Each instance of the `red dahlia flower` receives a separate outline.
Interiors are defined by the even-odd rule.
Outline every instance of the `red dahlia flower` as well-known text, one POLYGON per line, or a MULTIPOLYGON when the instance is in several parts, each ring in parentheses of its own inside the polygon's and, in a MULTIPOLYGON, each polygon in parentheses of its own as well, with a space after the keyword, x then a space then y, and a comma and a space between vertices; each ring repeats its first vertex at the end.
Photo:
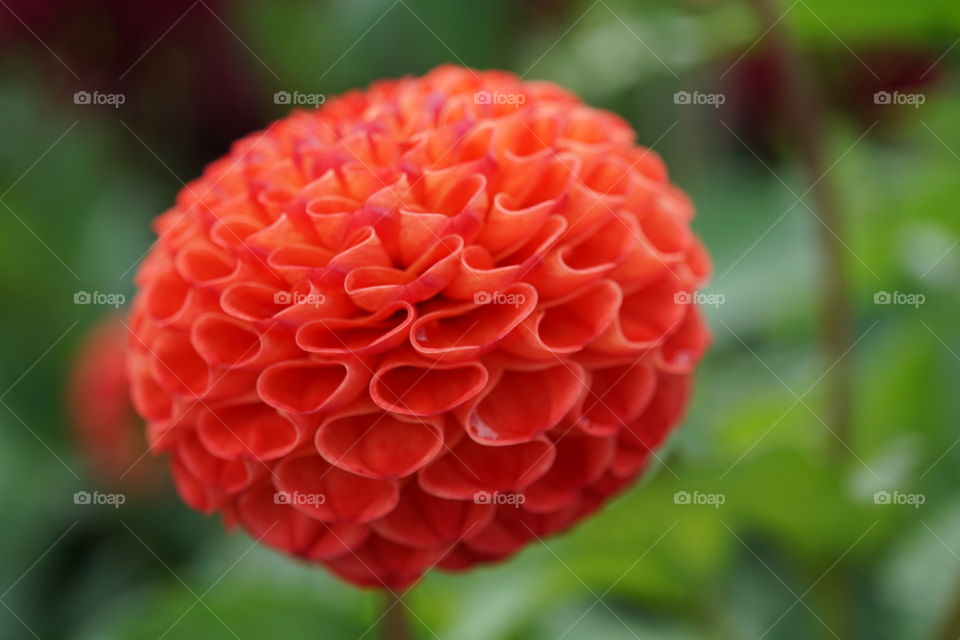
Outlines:
POLYGON ((709 338, 690 295, 706 278, 709 258, 690 229, 691 203, 669 180, 658 156, 634 145, 632 129, 612 113, 592 109, 555 84, 520 81, 511 74, 441 67, 418 79, 387 80, 328 101, 319 110, 299 111, 244 139, 180 193, 175 206, 156 220, 159 241, 138 273, 130 366, 133 394, 155 450, 170 452, 175 483, 189 506, 219 513, 271 547, 323 564, 349 582, 371 586, 404 587, 434 565, 452 571, 510 556, 532 540, 561 530, 587 515, 635 478, 684 410, 692 371, 709 338))

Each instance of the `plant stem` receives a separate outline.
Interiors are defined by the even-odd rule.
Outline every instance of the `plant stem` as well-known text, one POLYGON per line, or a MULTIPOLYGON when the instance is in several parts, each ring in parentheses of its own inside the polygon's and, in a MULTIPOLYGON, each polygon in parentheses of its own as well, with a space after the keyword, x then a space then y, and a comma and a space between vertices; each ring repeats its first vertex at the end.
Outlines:
MULTIPOLYGON (((821 331, 822 349, 830 367, 822 380, 827 388, 826 422, 833 435, 831 450, 841 459, 849 456, 852 418, 853 371, 848 357, 854 330, 850 303, 852 288, 844 257, 842 219, 826 156, 827 142, 822 120, 823 108, 820 94, 803 57, 792 41, 772 0, 750 0, 771 43, 771 49, 785 95, 787 120, 804 169, 812 185, 813 207, 811 213, 816 219, 821 267, 821 331)), ((851 577, 842 565, 835 568, 824 582, 822 592, 830 606, 828 613, 832 635, 851 638, 854 622, 850 614, 854 607, 851 577)))
POLYGON ((852 344, 853 323, 850 305, 851 285, 844 258, 843 226, 836 193, 829 175, 822 117, 823 108, 816 84, 812 81, 805 61, 790 39, 771 0, 751 0, 764 28, 769 31, 774 59, 785 93, 787 117, 804 168, 812 184, 813 214, 816 218, 821 258, 822 332, 823 348, 831 368, 823 380, 828 391, 827 406, 827 423, 833 433, 838 452, 843 456, 849 452, 852 411, 851 399, 853 388, 850 361, 846 356, 852 344))
POLYGON ((944 640, 956 640, 960 635, 960 597, 955 597, 952 605, 938 637, 944 640))
POLYGON ((411 637, 406 608, 403 602, 403 596, 387 589, 384 593, 384 612, 381 621, 381 636, 383 640, 410 640, 411 637))

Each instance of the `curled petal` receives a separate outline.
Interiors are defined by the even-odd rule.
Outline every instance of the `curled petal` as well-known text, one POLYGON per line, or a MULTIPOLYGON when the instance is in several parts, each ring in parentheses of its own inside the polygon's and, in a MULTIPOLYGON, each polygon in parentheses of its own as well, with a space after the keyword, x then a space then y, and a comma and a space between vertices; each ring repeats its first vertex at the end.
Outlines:
POLYGON ((542 201, 523 208, 517 208, 513 197, 506 193, 501 192, 494 197, 492 206, 487 218, 487 223, 477 241, 481 245, 491 254, 498 255, 524 245, 537 231, 556 206, 556 200, 542 201))
POLYGON ((177 437, 181 430, 170 428, 170 423, 151 422, 147 425, 146 434, 145 433, 149 451, 156 455, 167 453, 171 453, 174 449, 178 438, 177 437))
MULTIPOLYGON (((363 162, 351 160, 343 164, 339 171, 340 178, 345 185, 345 195, 359 201, 364 201, 376 198, 376 194, 385 188, 392 188, 399 185, 405 192, 408 188, 405 176, 398 176, 396 169, 389 167, 378 167, 371 171, 369 165, 365 165, 363 162)), ((357 140, 360 140, 364 132, 358 132, 357 140)))
POLYGON ((375 534, 371 534, 364 544, 350 554, 342 555, 328 563, 331 570, 338 575, 349 581, 363 586, 393 589, 404 589, 414 582, 444 554, 444 548, 414 549, 391 542, 375 534))
POLYGON ((331 270, 338 273, 340 277, 338 281, 347 273, 356 268, 370 266, 381 266, 386 267, 391 265, 391 259, 375 229, 371 226, 366 226, 357 230, 347 241, 348 247, 338 253, 330 262, 331 270))
POLYGON ((446 412, 460 405, 480 393, 487 383, 489 376, 486 368, 480 362, 448 363, 429 360, 411 353, 390 356, 379 366, 370 383, 370 397, 377 405, 390 412, 417 416, 429 416, 446 412))
POLYGON ((275 325, 260 333, 253 331, 247 324, 222 314, 208 313, 199 318, 191 330, 191 344, 205 361, 227 368, 237 368, 256 369, 277 361, 286 359, 298 353, 290 330, 275 325))
POLYGON ((213 368, 210 384, 202 394, 202 401, 207 404, 218 404, 222 402, 232 402, 239 398, 251 397, 255 395, 257 375, 256 371, 250 371, 235 369, 221 369, 213 368))
POLYGON ((197 434, 201 443, 215 456, 229 460, 272 460, 288 454, 299 444, 301 437, 298 428, 290 421, 268 406, 260 403, 251 403, 223 407, 203 412, 199 417, 197 434))
POLYGON ((329 250, 313 245, 284 243, 280 245, 270 253, 267 262, 271 269, 282 276, 287 282, 294 283, 308 279, 320 279, 327 271, 327 267, 336 254, 329 250))
POLYGON ((633 176, 632 165, 627 159, 605 153, 602 145, 594 150, 583 155, 585 159, 583 169, 580 174, 581 184, 600 197, 612 198, 608 202, 619 202, 624 201, 631 185, 630 181, 633 176))
POLYGON ((233 215, 225 210, 223 216, 215 222, 210 231, 211 241, 222 248, 235 250, 238 246, 243 247, 247 255, 254 255, 252 246, 246 244, 246 239, 263 228, 263 223, 248 215, 233 215))
POLYGON ((501 446, 533 441, 542 433, 554 427, 575 406, 583 391, 584 370, 577 363, 562 363, 533 370, 501 370, 496 378, 491 381, 490 389, 478 400, 461 412, 468 435, 477 442, 486 445, 501 446))
MULTIPOLYGON (((402 264, 412 264, 422 255, 439 239, 451 234, 460 235, 469 243, 480 230, 487 206, 486 178, 479 174, 472 174, 450 186, 447 190, 436 195, 430 194, 427 212, 404 208, 400 208, 400 233, 404 241, 401 245, 400 258, 402 264)), ((425 181, 429 181, 434 172, 425 171, 425 181)))
POLYGON ((577 352, 604 332, 614 320, 621 306, 622 294, 619 286, 612 281, 603 280, 580 291, 543 305, 534 313, 527 317, 525 321, 503 341, 502 348, 513 354, 532 359, 555 359, 560 356, 577 352))
POLYGON ((463 543, 468 547, 478 553, 500 556, 512 554, 521 548, 531 540, 542 537, 558 531, 569 524, 576 517, 577 501, 554 512, 540 514, 510 505, 502 505, 498 507, 496 516, 492 522, 475 536, 463 543))
POLYGON ((422 315, 412 326, 411 339, 414 348, 423 355, 435 359, 463 360, 477 356, 492 349, 533 311, 537 302, 537 291, 526 283, 515 283, 502 292, 484 292, 472 303, 454 305, 422 315))
POLYGON ((130 392, 132 401, 137 411, 145 418, 150 421, 165 421, 171 416, 173 409, 173 402, 170 396, 166 394, 149 370, 147 358, 139 353, 133 352, 128 359, 128 366, 130 382, 130 392))
POLYGON ((207 363, 193 348, 186 336, 171 336, 153 346, 150 372, 159 385, 174 395, 192 397, 200 397, 209 386, 212 374, 207 363))
POLYGON ((197 439, 195 435, 191 434, 180 439, 176 451, 177 457, 192 476, 204 484, 214 486, 228 493, 235 493, 247 487, 253 479, 254 475, 250 469, 244 462, 233 460, 224 460, 211 455, 197 439))
POLYGON ((472 245, 464 249, 459 255, 459 263, 457 271, 452 280, 443 293, 446 297, 456 300, 463 300, 472 299, 478 291, 501 291, 514 282, 523 269, 520 265, 510 265, 502 267, 496 267, 494 261, 487 250, 477 245, 472 245))
POLYGON ((428 211, 436 211, 452 219, 467 212, 482 217, 482 212, 489 208, 489 201, 486 190, 487 183, 485 175, 469 172, 467 167, 456 165, 445 169, 435 170, 428 168, 423 171, 423 180, 412 186, 418 199, 428 211))
POLYGON ((319 283, 308 281, 302 281, 292 286, 286 291, 276 294, 276 300, 286 306, 274 316, 276 323, 272 322, 267 326, 296 326, 315 320, 325 318, 352 318, 361 312, 345 293, 336 277, 319 283))
POLYGON ((527 278, 536 287, 541 298, 553 298, 563 296, 599 280, 619 265, 627 256, 638 242, 635 220, 627 216, 614 216, 608 223, 579 243, 561 245, 552 250, 527 278))
POLYGON ((555 443, 557 454, 554 464, 545 475, 523 490, 524 499, 523 508, 529 511, 540 513, 550 513, 567 506, 577 499, 582 488, 598 479, 611 466, 616 448, 615 437, 567 436, 555 443))
POLYGON ((186 247, 177 254, 175 261, 176 268, 185 281, 193 285, 203 287, 223 285, 233 280, 249 278, 254 271, 243 263, 235 260, 228 254, 210 245, 203 243, 197 243, 193 246, 186 247))
POLYGON ((599 509, 611 496, 622 490, 631 482, 635 480, 636 476, 625 478, 616 476, 612 471, 608 471, 596 481, 582 492, 577 512, 576 517, 581 518, 589 516, 599 509))
POLYGON ((312 219, 320 243, 327 248, 341 247, 349 233, 353 231, 356 211, 360 208, 360 204, 354 199, 341 195, 330 194, 316 197, 308 201, 305 207, 306 214, 312 219))
POLYGON ((619 210, 623 204, 625 198, 621 195, 610 195, 597 192, 578 180, 572 187, 559 212, 566 220, 568 224, 568 233, 573 237, 580 237, 594 232, 615 217, 615 211, 619 210))
POLYGON ((558 139, 558 133, 561 127, 557 114, 553 113, 549 114, 544 113, 534 115, 529 118, 504 118, 495 138, 495 148, 498 152, 505 153, 509 152, 519 159, 537 155, 542 156, 550 156, 544 151, 551 152, 555 149, 558 139))
POLYGON ((257 392, 264 402, 280 410, 296 414, 302 414, 336 410, 350 403, 365 389, 371 376, 367 364, 355 359, 340 361, 319 361, 303 359, 280 362, 266 368, 257 380, 257 392))
POLYGON ((399 493, 395 482, 379 480, 353 474, 331 465, 317 454, 283 459, 275 468, 277 489, 282 492, 281 499, 307 515, 323 521, 345 521, 362 523, 381 517, 390 512, 398 505, 399 493))
POLYGON ((391 541, 414 548, 432 548, 443 547, 468 538, 486 526, 494 516, 494 507, 490 504, 484 504, 471 500, 451 500, 437 497, 423 491, 416 482, 406 483, 396 508, 371 525, 378 534, 391 541))
POLYGON ((531 240, 516 250, 499 259, 498 263, 508 266, 517 265, 521 266, 515 278, 520 279, 525 277, 538 267, 550 250, 558 244, 564 236, 568 226, 566 219, 558 215, 550 215, 531 240))
POLYGON ((225 497, 223 490, 206 484, 192 474, 179 456, 175 455, 171 461, 171 468, 173 483, 178 494, 191 508, 206 514, 212 513, 222 507, 225 497))
POLYGON ((644 446, 634 438, 623 433, 619 434, 615 455, 609 472, 617 478, 633 478, 648 465, 651 458, 651 450, 644 446))
POLYGON ((661 207, 650 212, 640 219, 641 228, 645 236, 660 254, 664 255, 669 260, 676 261, 683 258, 690 246, 692 235, 686 220, 679 215, 661 207))
POLYGON ((692 289, 702 288, 710 278, 712 270, 712 264, 708 253, 701 240, 695 236, 692 236, 689 250, 686 256, 685 262, 692 275, 690 285, 692 289))
POLYGON ((463 247, 463 239, 454 235, 441 240, 405 271, 387 267, 366 266, 355 269, 347 275, 344 283, 346 292, 357 305, 369 311, 375 311, 393 303, 400 301, 415 303, 431 298, 448 285, 458 270, 459 254, 463 247))
POLYGON ((455 572, 460 572, 468 570, 479 564, 488 563, 503 560, 505 556, 490 554, 484 554, 469 548, 464 544, 460 543, 450 547, 447 553, 438 561, 436 566, 446 571, 455 572))
POLYGON ((174 271, 169 271, 157 277, 147 286, 143 294, 145 313, 161 327, 188 328, 195 318, 212 307, 212 297, 198 289, 192 288, 174 271))
POLYGON ((671 373, 682 374, 691 373, 694 367, 708 347, 711 337, 698 306, 690 302, 683 320, 663 343, 659 349, 659 365, 661 369, 671 373))
POLYGON ((276 501, 276 490, 268 482, 243 493, 236 502, 236 517, 253 537, 266 544, 292 554, 319 560, 328 560, 349 554, 367 538, 368 530, 364 526, 348 523, 326 524, 299 512, 291 506, 276 501))
POLYGON ((662 159, 657 153, 646 147, 640 146, 629 148, 624 154, 630 162, 631 166, 640 176, 649 181, 656 184, 664 185, 668 184, 668 171, 666 166, 662 159))
POLYGON ((568 193, 574 184, 581 160, 574 154, 558 154, 551 149, 542 149, 535 153, 521 156, 508 149, 499 158, 501 169, 494 190, 509 195, 514 206, 527 208, 540 202, 553 201, 568 193))
POLYGON ((220 304, 224 311, 231 316, 238 319, 253 322, 267 321, 288 306, 285 300, 287 293, 280 288, 257 282, 235 282, 224 289, 220 298, 220 304))
POLYGON ((590 348, 603 353, 622 355, 637 354, 657 346, 681 321, 685 313, 682 286, 678 278, 668 271, 648 286, 624 297, 619 316, 615 319, 606 332, 590 344, 590 348))
POLYGON ((642 233, 638 235, 637 242, 621 263, 614 270, 609 273, 608 277, 620 283, 625 293, 631 293, 643 288, 661 276, 666 270, 675 268, 676 261, 656 250, 642 233))
POLYGON ((315 442, 317 450, 331 464, 354 473, 372 478, 396 478, 409 475, 430 462, 439 452, 443 446, 443 432, 441 422, 396 415, 374 408, 363 406, 331 417, 322 423, 317 432, 315 442))
POLYGON ((690 376, 659 373, 655 393, 643 413, 628 426, 621 434, 630 441, 637 443, 649 450, 658 447, 675 424, 682 416, 686 406, 690 388, 690 376))
POLYGON ((588 153, 590 149, 598 147, 602 149, 606 149, 615 143, 620 145, 633 143, 634 133, 625 121, 614 114, 606 113, 598 113, 594 110, 581 107, 572 109, 570 117, 565 119, 560 133, 562 145, 574 145, 584 153, 588 153))
POLYGON ((406 341, 417 313, 408 302, 398 302, 383 307, 378 311, 367 316, 345 319, 341 318, 321 319, 307 322, 298 329, 296 336, 297 345, 305 351, 329 357, 360 356, 376 354, 396 347, 406 341))
POLYGON ((576 423, 579 428, 589 434, 598 436, 615 434, 623 426, 637 417, 651 400, 656 386, 656 375, 652 367, 641 362, 635 362, 631 364, 594 370, 590 372, 590 385, 583 399, 576 423))
POLYGON ((511 492, 521 490, 547 472, 552 464, 556 454, 552 445, 545 437, 520 444, 497 447, 482 445, 470 439, 464 439, 452 450, 422 470, 419 475, 420 486, 429 493, 438 497, 459 500, 474 499, 478 493, 511 492))

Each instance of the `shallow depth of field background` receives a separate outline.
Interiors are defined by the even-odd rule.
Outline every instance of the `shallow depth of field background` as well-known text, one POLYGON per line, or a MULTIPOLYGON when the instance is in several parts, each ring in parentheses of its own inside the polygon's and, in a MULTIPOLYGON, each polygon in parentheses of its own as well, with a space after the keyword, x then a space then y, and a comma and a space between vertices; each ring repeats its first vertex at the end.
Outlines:
POLYGON ((820 253, 809 188, 785 114, 785 79, 776 75, 763 29, 747 4, 731 1, 566 0, 455 2, 372 0, 353 2, 178 0, 170 2, 3 0, 0 4, 0 392, 0 637, 56 639, 375 638, 379 599, 258 546, 180 504, 165 479, 154 490, 127 491, 123 507, 74 504, 74 492, 103 490, 71 441, 63 398, 64 379, 84 332, 111 307, 73 304, 77 291, 131 295, 134 266, 153 240, 148 223, 203 166, 225 152, 230 141, 288 112, 273 100, 277 91, 334 94, 385 77, 421 73, 442 62, 511 70, 527 78, 554 80, 631 121, 642 144, 654 147, 698 205, 696 226, 715 258, 709 317, 716 341, 701 368, 690 414, 646 479, 575 531, 530 547, 508 563, 462 575, 430 574, 409 597, 418 639, 608 639, 955 638, 960 620, 960 392, 960 90, 960 3, 784 0, 777 13, 806 56, 825 102, 826 176, 843 216, 843 254, 853 284, 853 425, 844 443, 832 432, 824 409, 832 360, 820 350, 820 253), (80 91, 123 94, 120 107, 73 103, 80 91))

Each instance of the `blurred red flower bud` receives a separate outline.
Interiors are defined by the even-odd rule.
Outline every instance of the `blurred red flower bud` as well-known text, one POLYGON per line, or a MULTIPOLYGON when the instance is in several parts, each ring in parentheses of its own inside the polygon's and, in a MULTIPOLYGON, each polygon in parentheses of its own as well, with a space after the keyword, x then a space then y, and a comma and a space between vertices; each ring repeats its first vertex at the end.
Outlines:
POLYGON ((93 475, 102 485, 136 492, 146 490, 160 478, 157 461, 149 456, 143 433, 143 423, 131 404, 126 364, 128 333, 119 314, 101 319, 86 335, 77 353, 69 381, 69 418, 79 450, 93 475))

